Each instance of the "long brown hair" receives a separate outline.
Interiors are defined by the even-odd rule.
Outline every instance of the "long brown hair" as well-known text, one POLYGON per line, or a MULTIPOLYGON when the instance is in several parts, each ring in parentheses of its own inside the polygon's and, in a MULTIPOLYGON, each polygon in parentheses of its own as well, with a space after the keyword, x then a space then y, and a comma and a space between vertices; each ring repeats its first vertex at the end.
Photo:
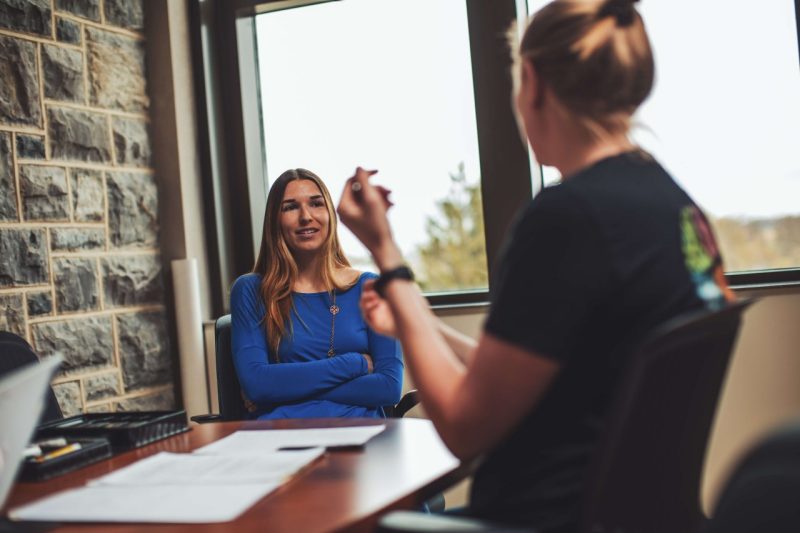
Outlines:
POLYGON ((519 57, 531 62, 539 78, 550 87, 569 113, 593 136, 598 137, 613 133, 628 132, 631 116, 651 92, 654 80, 655 67, 651 48, 642 18, 634 7, 635 0, 555 0, 538 11, 530 21, 519 47, 519 57))
POLYGON ((345 288, 337 283, 334 273, 337 268, 350 267, 349 262, 342 251, 337 232, 337 220, 331 196, 323 181, 314 173, 306 169, 298 168, 288 170, 281 174, 273 184, 268 195, 264 218, 261 247, 253 271, 262 277, 260 291, 266 312, 264 320, 269 347, 276 362, 280 360, 278 350, 281 339, 291 332, 292 289, 298 273, 297 264, 283 236, 280 223, 281 206, 286 188, 291 181, 300 180, 313 181, 322 193, 329 216, 329 230, 321 251, 325 260, 320 262, 320 277, 328 291, 345 288))

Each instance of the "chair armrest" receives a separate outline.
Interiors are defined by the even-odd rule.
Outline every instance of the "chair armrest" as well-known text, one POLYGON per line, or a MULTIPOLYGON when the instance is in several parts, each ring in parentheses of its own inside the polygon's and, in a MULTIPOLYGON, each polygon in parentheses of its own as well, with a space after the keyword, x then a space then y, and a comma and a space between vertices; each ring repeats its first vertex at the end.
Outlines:
POLYGON ((201 424, 206 423, 223 421, 222 414, 204 414, 202 415, 196 415, 191 417, 190 420, 193 422, 201 424))
POLYGON ((401 418, 410 410, 419 404, 419 396, 418 391, 415 389, 405 393, 394 409, 392 415, 393 418, 401 418))

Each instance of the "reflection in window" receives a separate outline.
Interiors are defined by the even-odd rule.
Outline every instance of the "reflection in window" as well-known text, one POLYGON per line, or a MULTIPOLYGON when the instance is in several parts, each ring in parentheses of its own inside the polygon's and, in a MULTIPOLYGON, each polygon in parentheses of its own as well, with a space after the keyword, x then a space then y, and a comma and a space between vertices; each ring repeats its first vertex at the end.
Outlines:
MULTIPOLYGON (((480 195, 479 164, 466 9, 464 0, 348 0, 262 14, 256 17, 260 87, 266 162, 270 182, 288 168, 305 167, 322 176, 337 202, 344 182, 358 165, 380 170, 374 181, 391 189, 395 207, 389 212, 397 240, 427 292, 487 288, 486 263, 480 195)), ((340 233, 346 253, 358 268, 374 269, 364 248, 344 227, 340 233)))
MULTIPOLYGON (((633 132, 636 141, 656 156, 712 219, 729 271, 800 267, 800 159, 797 155, 798 125, 800 121, 800 71, 798 67, 798 42, 794 3, 790 0, 759 2, 756 10, 751 2, 733 3, 726 0, 675 0, 638 4, 652 40, 657 68, 655 90, 636 118, 640 126, 633 132)), ((528 0, 531 14, 548 2, 542 0, 528 0)))

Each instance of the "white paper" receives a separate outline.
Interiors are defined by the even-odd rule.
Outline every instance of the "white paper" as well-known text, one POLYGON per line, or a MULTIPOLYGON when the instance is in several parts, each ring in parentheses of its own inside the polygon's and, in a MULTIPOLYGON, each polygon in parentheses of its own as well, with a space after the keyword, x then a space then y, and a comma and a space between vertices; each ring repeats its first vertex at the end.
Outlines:
POLYGON ((385 425, 337 428, 272 430, 250 430, 238 431, 224 438, 194 451, 195 454, 218 454, 227 455, 244 454, 249 455, 262 453, 283 448, 341 447, 352 446, 361 446, 385 429, 385 425))
POLYGON ((224 485, 233 485, 276 482, 284 481, 312 462, 325 451, 321 447, 312 450, 267 452, 256 455, 227 455, 223 456, 211 455, 181 454, 163 452, 136 462, 131 465, 89 482, 89 485, 224 485))
POLYGON ((76 522, 186 523, 214 523, 232 521, 264 496, 278 487, 280 482, 252 485, 208 486, 204 485, 134 486, 91 486, 60 492, 31 504, 13 509, 8 513, 12 520, 29 520, 76 522))

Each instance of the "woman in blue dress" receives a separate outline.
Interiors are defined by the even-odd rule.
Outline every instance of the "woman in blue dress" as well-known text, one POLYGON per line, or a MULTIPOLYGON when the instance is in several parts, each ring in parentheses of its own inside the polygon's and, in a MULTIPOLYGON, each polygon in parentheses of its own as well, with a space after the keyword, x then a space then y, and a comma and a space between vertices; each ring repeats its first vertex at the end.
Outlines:
POLYGON ((298 168, 286 171, 275 181, 268 195, 260 250, 253 271, 238 278, 231 289, 232 341, 233 359, 245 401, 255 419, 327 417, 382 417, 383 407, 399 401, 402 386, 403 364, 397 340, 376 333, 363 321, 358 304, 364 282, 377 276, 353 269, 342 251, 337 234, 337 221, 329 191, 320 178, 310 171, 298 168))

